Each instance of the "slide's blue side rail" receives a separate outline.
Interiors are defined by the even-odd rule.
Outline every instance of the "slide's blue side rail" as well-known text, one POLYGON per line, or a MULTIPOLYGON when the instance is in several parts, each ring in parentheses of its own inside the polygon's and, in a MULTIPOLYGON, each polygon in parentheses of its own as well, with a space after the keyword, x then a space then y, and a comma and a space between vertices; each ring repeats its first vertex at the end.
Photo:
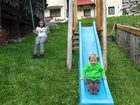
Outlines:
MULTIPOLYGON (((96 53, 99 57, 99 61, 102 66, 103 66, 103 63, 101 50, 99 41, 96 29, 96 25, 94 21, 93 24, 93 26, 87 27, 85 27, 81 26, 81 22, 79 22, 79 78, 80 76, 82 71, 85 65, 89 62, 88 59, 89 55, 92 53, 96 53)), ((88 92, 86 84, 86 82, 85 80, 81 80, 79 81, 80 91, 80 105, 114 105, 114 104, 108 85, 107 80, 105 80, 101 79, 100 88, 99 93, 96 95, 92 95, 88 92)))

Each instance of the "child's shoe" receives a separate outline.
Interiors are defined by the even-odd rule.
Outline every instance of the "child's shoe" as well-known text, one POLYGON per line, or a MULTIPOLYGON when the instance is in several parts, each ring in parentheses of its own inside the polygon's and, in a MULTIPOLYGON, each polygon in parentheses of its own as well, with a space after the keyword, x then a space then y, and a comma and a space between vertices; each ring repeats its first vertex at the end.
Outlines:
POLYGON ((33 54, 33 59, 38 58, 37 54, 33 54))
POLYGON ((44 58, 44 54, 40 54, 40 58, 44 58))

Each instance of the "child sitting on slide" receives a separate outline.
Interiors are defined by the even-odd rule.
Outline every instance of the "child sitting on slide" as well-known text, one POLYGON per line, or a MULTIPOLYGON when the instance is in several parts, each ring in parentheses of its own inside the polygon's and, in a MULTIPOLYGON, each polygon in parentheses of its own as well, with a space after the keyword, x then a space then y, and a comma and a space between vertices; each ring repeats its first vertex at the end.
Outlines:
POLYGON ((36 30, 33 30, 33 34, 34 33, 37 35, 35 41, 34 49, 33 58, 37 58, 38 57, 37 52, 38 54, 38 48, 40 45, 40 56, 41 58, 44 57, 44 47, 45 43, 47 40, 47 35, 48 27, 44 27, 44 21, 42 18, 39 22, 39 26, 36 27, 36 30))
POLYGON ((99 90, 100 78, 101 75, 103 79, 106 79, 105 71, 104 70, 101 65, 102 64, 99 64, 98 60, 98 56, 95 54, 91 54, 89 57, 89 62, 84 68, 81 75, 80 80, 84 80, 85 76, 87 80, 87 85, 88 89, 91 94, 97 94, 99 90))

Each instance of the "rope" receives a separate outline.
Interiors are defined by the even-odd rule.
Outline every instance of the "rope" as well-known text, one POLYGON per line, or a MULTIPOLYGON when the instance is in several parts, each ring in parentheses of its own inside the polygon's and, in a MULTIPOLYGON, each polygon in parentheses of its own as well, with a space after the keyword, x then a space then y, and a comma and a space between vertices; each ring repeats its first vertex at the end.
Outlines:
POLYGON ((35 30, 35 23, 33 13, 32 4, 32 0, 29 0, 30 8, 32 19, 33 30, 34 28, 35 30))
POLYGON ((42 0, 43 2, 43 15, 45 27, 46 27, 46 22, 44 14, 45 8, 45 4, 44 0, 42 0))

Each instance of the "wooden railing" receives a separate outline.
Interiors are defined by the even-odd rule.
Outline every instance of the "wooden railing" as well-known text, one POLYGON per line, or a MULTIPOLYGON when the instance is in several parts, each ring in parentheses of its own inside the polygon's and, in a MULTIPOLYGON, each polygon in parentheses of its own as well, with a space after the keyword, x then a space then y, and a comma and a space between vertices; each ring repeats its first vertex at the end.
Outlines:
POLYGON ((140 36, 140 29, 138 28, 133 27, 119 24, 118 25, 117 23, 116 28, 126 32, 131 33, 137 36, 140 36))
POLYGON ((140 29, 138 28, 133 27, 129 26, 128 26, 117 24, 116 27, 116 41, 119 46, 120 47, 124 49, 124 50, 135 63, 140 66, 140 29))

